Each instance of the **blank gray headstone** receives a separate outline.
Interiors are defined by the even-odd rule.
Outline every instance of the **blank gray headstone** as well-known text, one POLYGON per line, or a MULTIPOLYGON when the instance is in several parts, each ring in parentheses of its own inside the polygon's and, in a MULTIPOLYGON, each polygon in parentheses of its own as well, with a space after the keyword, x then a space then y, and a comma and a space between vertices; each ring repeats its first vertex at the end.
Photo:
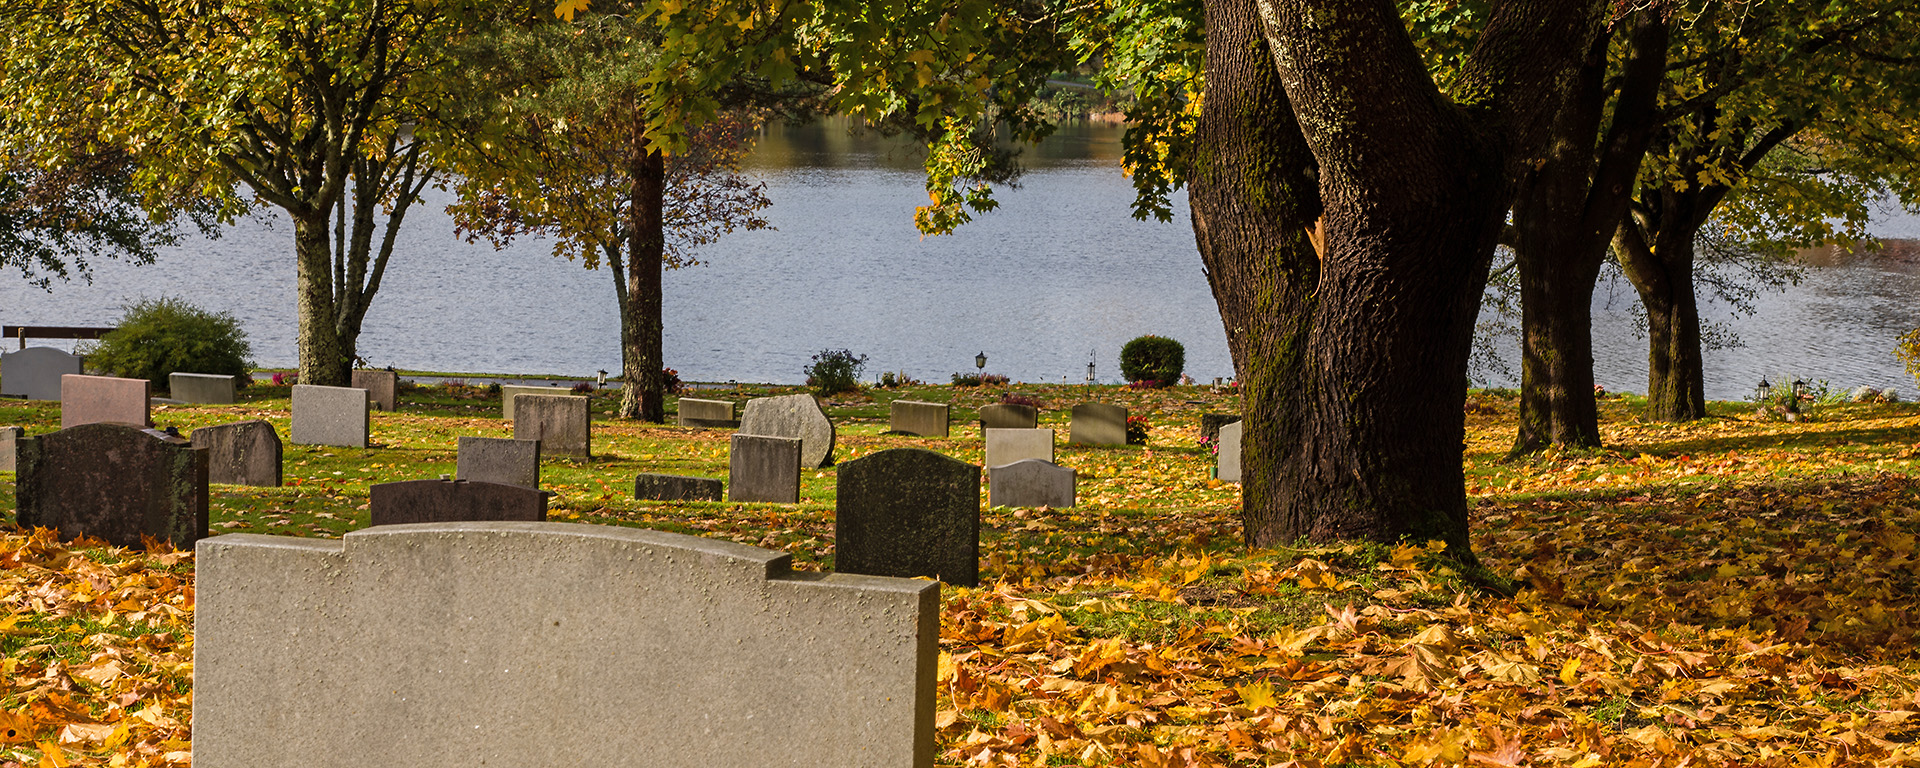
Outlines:
POLYGON ((375 526, 403 524, 478 521, 518 521, 537 522, 546 520, 548 492, 525 486, 476 481, 427 479, 376 484, 369 486, 370 524, 375 526))
POLYGON ((17 441, 18 460, 16 521, 22 528, 41 527, 57 529, 63 541, 89 535, 115 546, 140 547, 143 534, 185 549, 208 534, 208 453, 181 438, 123 423, 90 423, 17 441))
POLYGON ((22 396, 30 400, 57 401, 61 399, 61 376, 82 373, 81 359, 62 350, 50 347, 30 347, 14 352, 0 354, 0 394, 22 396))
POLYGON ((0 427, 0 471, 12 472, 16 470, 16 443, 25 433, 22 427, 0 427))
POLYGON ((190 404, 233 404, 236 400, 236 376, 174 372, 169 375, 169 399, 190 404))
POLYGON ((891 403, 890 428, 896 432, 931 437, 949 437, 949 404, 917 401, 897 400, 891 403))
POLYGON ((1026 459, 1038 459, 1050 462, 1054 461, 1055 432, 1051 429, 1006 429, 990 428, 985 431, 985 443, 984 456, 986 466, 1000 466, 1026 459))
POLYGON ((716 478, 711 478, 642 473, 635 478, 634 499, 639 500, 672 501, 721 501, 723 492, 722 481, 716 478))
POLYGON ((351 386, 368 390, 372 405, 379 410, 392 412, 397 409, 398 375, 395 371, 372 369, 356 369, 351 372, 351 386))
POLYGON ((1069 443, 1091 445, 1125 445, 1128 410, 1122 407, 1098 403, 1084 403, 1073 407, 1069 443))
POLYGON ((151 426, 148 380, 125 378, 68 374, 61 377, 61 423, 63 428, 101 422, 130 424, 141 427, 151 426))
POLYGON ((297 445, 320 445, 365 448, 369 445, 371 403, 369 393, 365 389, 295 384, 291 393, 291 421, 289 441, 297 445))
POLYGON ((797 438, 802 440, 801 466, 808 468, 831 466, 836 434, 834 426, 811 394, 792 395, 752 399, 748 401, 741 417, 739 430, 741 434, 797 438))
POLYGON ((681 426, 712 427, 733 427, 739 423, 734 414, 735 405, 731 401, 684 398, 677 400, 678 418, 677 423, 681 426))
POLYGON ((835 538, 835 571, 885 576, 934 576, 948 583, 974 587, 978 581, 980 467, 918 447, 885 450, 843 463, 837 471, 835 538))
POLYGON ((1241 482, 1242 443, 1244 422, 1235 422, 1221 427, 1219 433, 1216 477, 1221 480, 1236 483, 1241 482))
POLYGON ((574 394, 570 388, 552 387, 542 387, 511 385, 505 385, 501 387, 502 403, 502 419, 511 421, 515 419, 516 414, 515 397, 522 394, 533 395, 568 396, 574 394))
POLYGON ((533 488, 539 488, 541 442, 537 440, 459 436, 457 443, 456 479, 517 485, 533 488))
POLYGON ((990 506, 1025 507, 1045 506, 1059 508, 1076 506, 1076 470, 1037 459, 1026 459, 1008 464, 989 468, 990 506))
POLYGON ((732 436, 729 463, 728 495, 730 501, 753 502, 798 503, 799 496, 802 441, 796 438, 750 435, 737 433, 732 436))
POLYGON ((514 435, 516 439, 541 441, 541 454, 548 457, 559 456, 584 459, 591 457, 591 433, 589 403, 588 397, 574 395, 556 396, 521 394, 514 398, 516 413, 514 421, 514 435))
POLYGON ((1031 406, 1016 404, 993 404, 980 407, 978 412, 983 429, 1027 429, 1038 428, 1038 409, 1031 406))
POLYGON ((280 487, 283 477, 283 445, 274 427, 263 419, 196 428, 191 434, 193 446, 207 449, 210 482, 214 483, 266 487, 280 487))

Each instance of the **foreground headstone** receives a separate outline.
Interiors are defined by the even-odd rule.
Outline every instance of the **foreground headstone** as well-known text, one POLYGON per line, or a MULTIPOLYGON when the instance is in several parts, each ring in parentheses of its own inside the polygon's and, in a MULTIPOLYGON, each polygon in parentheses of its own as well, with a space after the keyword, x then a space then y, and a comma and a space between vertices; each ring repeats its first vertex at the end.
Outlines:
POLYGON ((1027 459, 1038 459, 1049 462, 1054 461, 1055 431, 1051 429, 1008 429, 990 428, 985 431, 984 465, 989 466, 1000 466, 1027 459))
POLYGON ((811 394, 792 395, 752 399, 748 401, 741 417, 739 431, 742 434, 795 438, 802 440, 801 464, 807 468, 831 466, 836 433, 834 426, 811 394))
POLYGON ((517 403, 514 424, 514 438, 524 440, 538 440, 541 444, 541 453, 546 456, 560 456, 584 459, 591 457, 591 435, 589 399, 583 396, 555 396, 522 394, 514 398, 517 403))
POLYGON ((30 347, 15 352, 0 354, 0 395, 20 396, 30 400, 60 401, 62 395, 62 376, 82 374, 81 358, 52 347, 30 347))
POLYGON ((728 498, 732 501, 748 502, 798 503, 799 495, 802 441, 796 438, 750 435, 737 433, 732 436, 729 460, 728 498))
POLYGON ((1219 429, 1227 424, 1241 421, 1243 417, 1239 414, 1215 413, 1202 413, 1200 423, 1201 438, 1209 442, 1217 442, 1219 429))
POLYGON ((927 768, 933 765, 939 586, 932 582, 841 574, 793 574, 786 554, 734 543, 639 529, 554 523, 460 523, 373 527, 335 541, 242 534, 205 540, 196 557, 192 763, 197 768, 308 766, 467 768, 478 766, 629 766, 927 768))
POLYGON ((1216 476, 1219 480, 1237 483, 1241 481, 1242 441, 1244 422, 1235 422, 1221 427, 1219 433, 1216 476))
POLYGON ((145 379, 139 379, 69 374, 61 377, 61 425, 63 429, 91 423, 115 423, 130 424, 143 427, 151 425, 150 413, 149 382, 145 379))
POLYGON ((1059 508, 1076 506, 1076 470, 1037 459, 1026 459, 1005 465, 988 468, 990 506, 1025 507, 1045 506, 1059 508))
POLYGON ((519 395, 538 395, 557 396, 574 394, 570 388, 552 387, 541 387, 509 385, 501 387, 502 403, 502 419, 511 421, 516 419, 516 412, 515 398, 519 395))
POLYGON ((18 440, 17 506, 16 519, 21 528, 44 527, 56 529, 63 541, 87 535, 116 546, 141 547, 143 535, 186 549, 208 534, 208 473, 207 452, 180 438, 128 424, 92 423, 18 440))
POLYGON ((678 399, 678 425, 683 426, 706 427, 732 427, 738 424, 734 411, 736 406, 731 401, 684 398, 678 399))
POLYGON ((931 437, 949 437, 949 404, 916 401, 896 400, 891 403, 890 429, 896 432, 931 437))
POLYGON ((12 472, 16 470, 17 441, 25 434, 23 427, 0 427, 0 471, 12 472))
POLYGON ((978 408, 982 429, 1031 429, 1038 427, 1038 409, 1028 405, 1012 404, 991 404, 978 408))
POLYGON ((191 404, 231 404, 236 402, 237 377, 229 375, 186 373, 177 372, 169 374, 169 399, 191 404))
POLYGON ((1126 408, 1107 404, 1095 403, 1083 403, 1073 407, 1069 443, 1089 445, 1125 445, 1127 441, 1126 431, 1128 412, 1126 408))
POLYGON ((375 526, 420 523, 503 521, 539 522, 546 520, 548 492, 525 486, 463 480, 426 479, 376 484, 369 486, 370 524, 375 526))
POLYGON ((934 577, 951 584, 975 587, 978 581, 980 467, 935 452, 916 448, 885 450, 846 462, 837 471, 835 563, 836 572, 901 577, 934 577))
POLYGON ((280 487, 283 477, 283 445, 274 427, 263 419, 197 428, 191 434, 192 445, 207 450, 210 483, 267 487, 280 487))
POLYGON ((372 405, 379 410, 392 412, 397 409, 398 374, 394 371, 375 369, 356 369, 351 372, 351 387, 368 390, 372 405))
POLYGON ((365 448, 369 445, 371 404, 368 391, 358 388, 305 385, 293 385, 291 397, 291 421, 289 441, 298 445, 320 445, 365 448))
POLYGON ((638 500, 673 501, 722 501, 722 481, 716 478, 710 478, 657 474, 641 474, 636 477, 634 488, 634 498, 638 500))
POLYGON ((539 487, 541 441, 536 440, 459 436, 457 443, 456 479, 494 483, 501 483, 535 488, 539 487))

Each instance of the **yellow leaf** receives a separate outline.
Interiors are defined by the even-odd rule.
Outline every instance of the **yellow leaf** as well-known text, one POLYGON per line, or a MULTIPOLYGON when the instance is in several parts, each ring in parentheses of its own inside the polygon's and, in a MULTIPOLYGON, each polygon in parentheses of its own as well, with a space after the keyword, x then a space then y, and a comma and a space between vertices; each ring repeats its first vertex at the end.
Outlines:
POLYGON ((1577 673, 1582 661, 1577 657, 1569 660, 1561 669, 1559 673, 1559 678, 1563 684, 1570 686, 1575 685, 1578 679, 1577 673))
POLYGON ((63 751, 52 742, 43 741, 38 744, 43 754, 41 762, 41 768, 69 768, 70 764, 63 751))
POLYGON ((1247 707, 1255 709, 1277 706, 1272 687, 1269 683, 1262 682, 1236 687, 1235 691, 1239 694, 1241 700, 1247 707))
POLYGON ((589 9, 591 0, 559 0, 554 12, 556 17, 563 19, 568 22, 572 22, 576 13, 589 9))

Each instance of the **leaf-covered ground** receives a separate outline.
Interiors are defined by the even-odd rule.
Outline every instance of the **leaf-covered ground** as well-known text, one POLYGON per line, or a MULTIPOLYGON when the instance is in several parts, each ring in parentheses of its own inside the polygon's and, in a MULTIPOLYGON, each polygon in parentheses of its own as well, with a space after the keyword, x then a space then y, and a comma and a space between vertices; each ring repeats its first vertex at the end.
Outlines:
MULTIPOLYGON (((1499 393, 1476 393, 1469 405, 1468 476, 1476 549, 1484 565, 1521 587, 1512 598, 1471 588, 1426 546, 1343 545, 1246 552, 1238 545, 1237 488, 1207 479, 1211 458, 1197 445, 1199 413, 1237 410, 1234 393, 1201 387, 1148 392, 1103 388, 1092 398, 1127 405, 1154 425, 1147 447, 1060 447, 1059 461, 1080 471, 1080 507, 983 510, 983 586, 944 594, 937 721, 942 765, 1328 766, 1737 766, 1920 765, 1920 658, 1915 652, 1920 488, 1910 477, 1920 450, 1920 405, 1829 405, 1799 424, 1759 420, 1742 404, 1714 404, 1714 418, 1683 426, 1641 421, 1631 398, 1604 401, 1605 450, 1506 462, 1515 402, 1499 393)), ((189 763, 192 635, 192 554, 119 550, 9 529, 0 532, 0 766, 183 765, 189 763)), ((557 520, 642 526, 724 538, 792 552, 802 568, 832 568, 833 470, 807 472, 801 505, 632 502, 630 482, 638 471, 724 476, 727 432, 596 421, 593 462, 549 462, 542 471, 557 520)), ((372 450, 287 446, 286 488, 215 487, 214 530, 331 537, 365 525, 368 484, 452 473, 457 435, 510 435, 484 389, 438 388, 408 392, 401 412, 375 414, 372 450)), ((912 444, 979 462, 979 429, 964 423, 1005 390, 927 387, 849 395, 828 406, 840 426, 840 459, 912 444), (943 440, 884 435, 887 401, 898 397, 954 403, 956 433, 943 440)), ((257 417, 287 426, 286 388, 258 387, 242 405, 156 409, 160 426, 191 427, 257 417)), ((1065 429, 1066 409, 1090 396, 1084 387, 1016 386, 1049 406, 1043 425, 1065 429)), ((0 422, 55 429, 57 406, 0 401, 0 422)), ((705 394, 737 398, 792 390, 758 387, 705 394)), ((0 506, 12 509, 12 483, 0 483, 0 506)))

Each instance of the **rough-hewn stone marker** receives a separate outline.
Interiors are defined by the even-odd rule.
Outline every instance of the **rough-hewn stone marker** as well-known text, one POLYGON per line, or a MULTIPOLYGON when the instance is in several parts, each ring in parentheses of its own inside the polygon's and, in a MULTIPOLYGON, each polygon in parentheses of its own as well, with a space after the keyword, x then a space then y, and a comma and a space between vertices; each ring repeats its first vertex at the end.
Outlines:
POLYGON ((457 443, 456 479, 518 485, 534 488, 539 488, 541 442, 537 440, 459 436, 457 443))
POLYGON ((1202 413, 1200 423, 1200 432, 1203 439, 1209 442, 1217 443, 1219 430, 1222 426, 1239 421, 1243 418, 1240 414, 1214 413, 1202 413))
POLYGON ((1098 403, 1082 403, 1072 409, 1069 443, 1091 445, 1125 445, 1128 410, 1123 407, 1098 403))
POLYGON ((196 557, 192 762, 196 768, 315 766, 454 768, 529 766, 627 766, 927 768, 933 765, 939 586, 933 582, 841 574, 793 574, 786 553, 657 531, 557 523, 458 523, 375 527, 349 533, 339 541, 243 534, 206 539, 196 557))
POLYGON ((808 468, 831 466, 836 433, 834 426, 811 394, 792 395, 752 399, 748 401, 741 417, 739 430, 741 434, 797 438, 802 440, 801 466, 808 468))
POLYGON ((1000 466, 1026 459, 1038 459, 1050 462, 1054 461, 1055 431, 1051 429, 1008 429, 990 428, 985 431, 984 463, 988 466, 1000 466))
POLYGON ((543 387, 507 385, 501 387, 502 403, 502 419, 507 420, 514 420, 516 415, 515 397, 520 394, 557 396, 574 394, 570 388, 556 387, 543 387))
POLYGON ((16 520, 21 527, 46 527, 56 529, 63 540, 84 536, 96 537, 116 546, 141 547, 143 534, 185 549, 208 534, 208 453, 183 439, 154 430, 118 423, 91 423, 17 441, 18 460, 16 520))
POLYGON ((1219 433, 1216 475, 1219 480, 1230 482, 1241 482, 1242 441, 1244 422, 1235 422, 1221 427, 1219 433))
POLYGON ((274 427, 262 419, 197 428, 190 434, 193 446, 207 449, 210 482, 215 483, 267 487, 280 487, 283 477, 283 445, 274 427))
POLYGON ((24 428, 8 426, 10 427, 0 427, 0 471, 12 472, 16 470, 17 440, 25 435, 24 428))
POLYGON ((231 404, 236 402, 237 377, 229 375, 186 373, 176 372, 170 374, 168 381, 170 399, 191 404, 231 404))
POLYGON ((949 404, 916 401, 896 400, 891 403, 890 428, 896 432, 931 437, 949 437, 949 404))
POLYGON ((128 424, 143 427, 151 425, 150 414, 149 382, 145 379, 123 378, 69 374, 61 376, 61 425, 63 429, 84 424, 107 422, 128 424))
POLYGON ((732 501, 752 502, 798 503, 799 495, 802 441, 796 438, 749 435, 737 433, 732 436, 729 460, 728 498, 732 501))
POLYGON ((291 399, 290 442, 299 445, 322 445, 363 448, 369 445, 371 403, 368 392, 364 389, 310 385, 293 385, 291 399))
POLYGON ((722 501, 723 488, 721 479, 659 474, 641 474, 636 477, 634 488, 634 498, 638 500, 677 501, 722 501))
POLYGON ((681 426, 710 427, 734 427, 739 423, 735 416, 735 404, 730 401, 687 398, 682 397, 677 402, 678 416, 677 423, 681 426))
POLYGON ((61 397, 62 376, 82 373, 81 359, 62 350, 50 347, 31 347, 14 352, 0 354, 0 395, 22 396, 30 400, 60 401, 61 397))
POLYGON ((373 407, 383 411, 393 411, 397 409, 398 374, 394 371, 375 369, 356 369, 351 372, 351 387, 368 390, 373 407))
POLYGON ((1076 470, 1037 459, 1026 459, 1009 464, 990 467, 988 471, 990 506, 1028 507, 1045 506, 1059 508, 1076 506, 1076 470))
POLYGON ((514 435, 516 439, 540 441, 542 456, 560 456, 585 459, 591 456, 591 434, 589 400, 586 396, 555 396, 522 394, 515 397, 516 415, 514 422, 514 435))
POLYGON ((369 506, 371 525, 481 521, 520 521, 537 522, 546 520, 548 492, 525 486, 462 480, 426 479, 377 484, 369 486, 369 506))
POLYGON ((908 577, 936 577, 948 583, 974 587, 978 581, 980 467, 918 447, 886 450, 848 461, 837 469, 835 568, 836 572, 908 577))
POLYGON ((1012 404, 992 404, 983 406, 978 409, 982 429, 1031 429, 1038 427, 1038 409, 1028 405, 1012 404))

